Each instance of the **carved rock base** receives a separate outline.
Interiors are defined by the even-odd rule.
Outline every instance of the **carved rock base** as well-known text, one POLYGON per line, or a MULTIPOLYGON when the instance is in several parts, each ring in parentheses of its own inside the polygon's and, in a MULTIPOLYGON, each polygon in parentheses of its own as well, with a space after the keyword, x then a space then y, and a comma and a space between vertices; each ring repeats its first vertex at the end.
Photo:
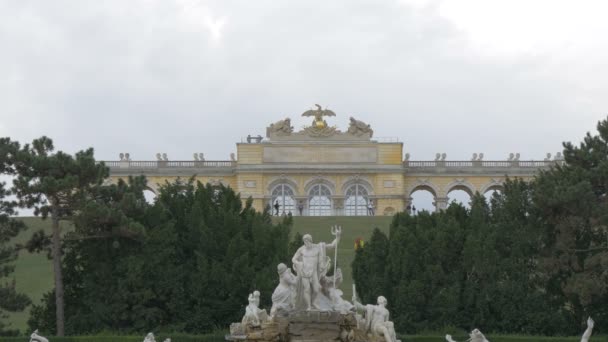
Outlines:
POLYGON ((225 336, 227 341, 262 342, 334 342, 338 341, 347 342, 382 342, 385 340, 374 336, 370 336, 357 328, 357 321, 353 313, 342 314, 338 312, 306 311, 292 313, 289 317, 283 318, 274 317, 276 318, 257 327, 243 327, 241 323, 233 323, 230 328, 230 335, 225 336))

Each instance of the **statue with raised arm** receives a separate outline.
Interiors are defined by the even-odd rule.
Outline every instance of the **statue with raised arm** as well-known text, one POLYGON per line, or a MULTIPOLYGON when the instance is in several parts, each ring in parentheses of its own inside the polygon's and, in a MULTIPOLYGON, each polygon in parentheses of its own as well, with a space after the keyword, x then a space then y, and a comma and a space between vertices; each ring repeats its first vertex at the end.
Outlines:
POLYGON ((594 321, 590 316, 587 321, 587 328, 582 336, 581 341, 582 342, 588 342, 593 330, 594 326, 594 321))
POLYGON ((304 245, 297 250, 292 259, 293 265, 297 275, 296 280, 296 293, 295 308, 298 310, 332 310, 332 305, 331 300, 322 293, 322 288, 320 282, 321 278, 325 277, 326 273, 330 267, 331 260, 326 254, 327 250, 336 248, 340 238, 340 232, 338 232, 333 242, 328 244, 322 242, 317 244, 313 243, 312 236, 306 233, 303 237, 304 245))
POLYGON ((379 296, 377 300, 377 305, 363 305, 356 300, 356 296, 353 296, 353 303, 357 311, 360 311, 364 313, 364 320, 362 321, 363 325, 361 329, 376 336, 384 338, 385 342, 401 342, 397 340, 393 322, 389 321, 389 311, 386 309, 387 301, 385 297, 379 296))

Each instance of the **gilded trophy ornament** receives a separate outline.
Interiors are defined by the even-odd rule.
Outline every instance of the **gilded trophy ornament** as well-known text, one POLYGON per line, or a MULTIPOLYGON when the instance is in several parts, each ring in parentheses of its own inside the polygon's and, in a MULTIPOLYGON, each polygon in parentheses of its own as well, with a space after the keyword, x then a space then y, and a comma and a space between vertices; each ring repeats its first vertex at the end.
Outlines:
MULTIPOLYGON (((315 104, 315 109, 308 110, 300 115, 304 117, 313 117, 312 124, 302 127, 302 129, 296 132, 292 126, 289 117, 271 124, 266 130, 266 135, 269 139, 269 142, 274 141, 315 141, 319 139, 339 141, 370 141, 374 131, 371 129, 370 125, 351 117, 348 131, 342 132, 335 126, 331 126, 325 121, 325 117, 336 116, 335 112, 323 107, 319 104, 315 104)), ((254 139, 248 135, 247 142, 250 143, 254 139)))
POLYGON ((327 109, 323 109, 319 104, 315 104, 317 109, 308 110, 301 115, 304 116, 313 116, 314 118, 312 125, 313 128, 317 129, 322 130, 328 127, 327 122, 322 118, 325 116, 337 116, 333 111, 327 109))

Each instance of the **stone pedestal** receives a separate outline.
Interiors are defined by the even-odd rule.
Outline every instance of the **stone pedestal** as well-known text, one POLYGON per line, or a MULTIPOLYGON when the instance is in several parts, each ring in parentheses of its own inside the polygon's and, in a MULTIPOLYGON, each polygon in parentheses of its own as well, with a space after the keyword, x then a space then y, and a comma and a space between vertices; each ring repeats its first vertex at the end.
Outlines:
POLYGON ((302 311, 292 313, 289 317, 283 318, 276 317, 272 320, 265 323, 257 327, 245 327, 238 323, 234 323, 231 327, 231 334, 225 337, 230 341, 248 341, 271 342, 331 342, 339 341, 346 342, 365 341, 366 334, 357 331, 357 321, 354 313, 348 313, 344 314, 332 311, 302 311), (358 336, 358 341, 354 338, 358 336))

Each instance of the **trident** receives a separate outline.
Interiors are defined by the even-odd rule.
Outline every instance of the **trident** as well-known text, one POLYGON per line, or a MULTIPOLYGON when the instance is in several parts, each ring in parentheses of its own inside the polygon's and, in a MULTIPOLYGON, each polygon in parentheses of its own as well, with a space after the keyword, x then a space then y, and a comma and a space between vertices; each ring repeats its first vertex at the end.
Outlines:
POLYGON ((333 285, 335 289, 336 287, 337 267, 337 257, 339 238, 340 233, 341 235, 341 230, 342 230, 341 226, 340 226, 335 225, 331 227, 331 234, 335 236, 336 236, 335 256, 334 259, 334 274, 333 285))

